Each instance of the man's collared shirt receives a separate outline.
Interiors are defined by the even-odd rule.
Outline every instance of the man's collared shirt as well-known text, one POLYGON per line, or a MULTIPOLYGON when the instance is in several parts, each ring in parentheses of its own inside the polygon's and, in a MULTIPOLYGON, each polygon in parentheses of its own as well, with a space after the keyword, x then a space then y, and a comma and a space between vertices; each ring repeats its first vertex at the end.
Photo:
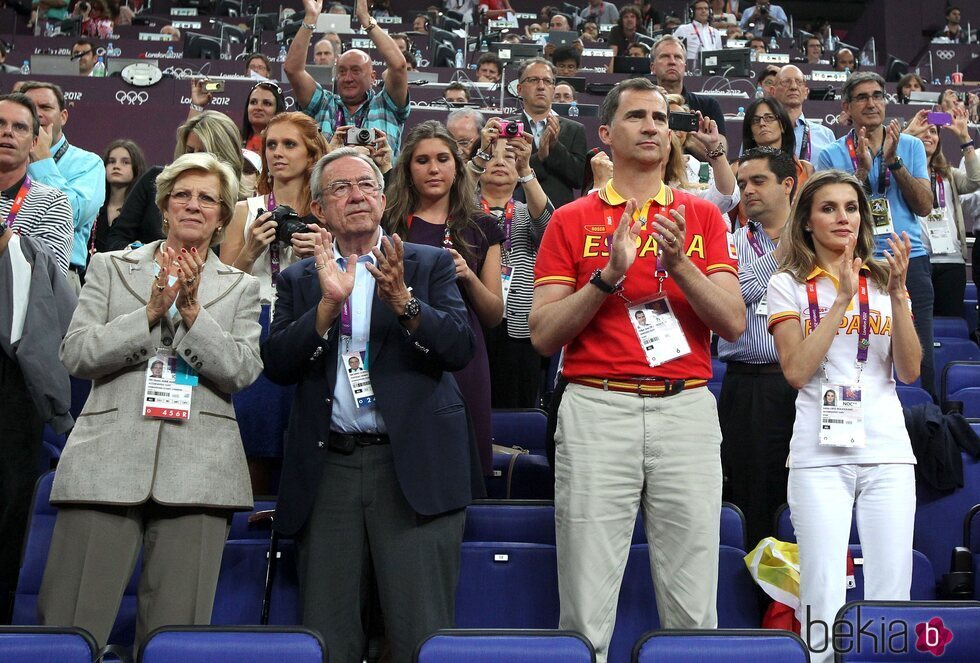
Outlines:
MULTIPOLYGON (((31 188, 11 226, 15 233, 22 236, 29 236, 40 241, 50 250, 63 274, 67 274, 69 267, 69 260, 72 250, 74 232, 72 222, 71 207, 65 195, 52 187, 32 181, 31 188)), ((25 179, 21 179, 9 188, 0 192, 0 219, 6 221, 16 196, 25 179)))
MULTIPOLYGON (((536 121, 531 119, 529 115, 525 111, 524 115, 525 131, 529 131, 532 135, 534 143, 534 148, 537 149, 540 145, 540 139, 547 127, 547 117, 536 121)), ((548 114, 551 116, 559 117, 555 111, 551 109, 548 114)))
POLYGON ((33 181, 41 183, 63 192, 71 205, 74 230, 74 239, 71 251, 71 264, 82 267, 88 263, 88 240, 96 217, 105 200, 105 169, 102 159, 95 154, 70 144, 58 162, 53 158, 66 141, 65 134, 50 147, 51 157, 33 162, 28 166, 28 174, 33 181))
POLYGON ((400 153, 400 141, 404 126, 410 111, 408 99, 404 107, 399 108, 388 94, 387 90, 383 90, 379 93, 371 89, 367 90, 367 99, 352 115, 338 95, 325 89, 318 83, 308 106, 301 110, 319 123, 325 138, 330 140, 337 126, 352 125, 362 128, 375 128, 384 131, 393 153, 393 160, 400 153))
POLYGON ((673 33, 676 38, 683 39, 686 45, 688 60, 696 60, 701 50, 708 51, 719 50, 723 49, 721 32, 709 25, 700 24, 692 21, 678 27, 673 33))
MULTIPOLYGON (((338 328, 338 352, 333 407, 330 427, 332 431, 344 433, 385 433, 386 429, 380 413, 374 404, 357 408, 347 373, 348 365, 341 355, 356 352, 363 352, 362 364, 370 373, 373 368, 369 361, 368 343, 376 280, 366 267, 367 262, 377 265, 373 254, 358 256, 353 290, 349 298, 351 314, 351 337, 345 337, 338 328)), ((338 268, 346 270, 347 261, 334 241, 334 252, 338 268)), ((380 251, 382 234, 380 230, 376 246, 380 251)))
POLYGON ((809 121, 801 114, 794 127, 796 157, 814 163, 823 149, 837 140, 835 134, 828 128, 817 122, 809 121), (802 155, 802 149, 807 126, 809 130, 809 155, 802 155))
MULTIPOLYGON (((788 27, 788 18, 783 8, 777 5, 769 4, 768 21, 778 23, 788 27)), ((756 5, 749 8, 744 11, 739 26, 743 31, 748 29, 749 24, 755 21, 754 17, 759 7, 756 5)), ((761 36, 760 32, 757 36, 761 36)))

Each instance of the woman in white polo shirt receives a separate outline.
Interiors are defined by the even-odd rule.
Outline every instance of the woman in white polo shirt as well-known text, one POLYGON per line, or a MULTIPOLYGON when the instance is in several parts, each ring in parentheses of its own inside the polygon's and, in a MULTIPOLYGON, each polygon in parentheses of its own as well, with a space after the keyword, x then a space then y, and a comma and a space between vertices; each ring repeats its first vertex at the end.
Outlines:
POLYGON ((857 521, 864 559, 865 599, 908 600, 911 582, 913 521, 915 508, 914 459, 895 385, 893 370, 904 383, 918 378, 921 349, 913 325, 905 282, 910 244, 907 235, 889 238, 885 264, 875 259, 872 214, 864 189, 854 177, 836 169, 815 174, 800 191, 783 236, 791 243, 781 269, 768 285, 769 324, 787 381, 799 390, 794 431, 790 446, 788 498, 800 552, 801 580, 801 624, 816 661, 832 660, 833 652, 822 627, 805 628, 819 619, 829 628, 845 599, 846 556, 853 505, 857 505, 857 521))

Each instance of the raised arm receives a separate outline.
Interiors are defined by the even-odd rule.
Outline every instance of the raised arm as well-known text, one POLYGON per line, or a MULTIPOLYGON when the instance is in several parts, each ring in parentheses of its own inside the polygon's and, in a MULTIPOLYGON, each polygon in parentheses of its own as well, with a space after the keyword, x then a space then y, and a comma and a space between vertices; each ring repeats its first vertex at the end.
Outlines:
POLYGON ((302 0, 305 13, 303 24, 296 34, 287 53, 283 68, 292 87, 299 107, 304 108, 308 106, 317 87, 316 81, 306 70, 306 60, 313 31, 306 25, 315 25, 322 10, 323 0, 302 0))
POLYGON ((379 51, 387 65, 384 87, 389 96, 400 109, 408 103, 408 65, 404 55, 397 45, 387 32, 379 27, 368 11, 367 0, 357 0, 355 7, 356 16, 379 51))

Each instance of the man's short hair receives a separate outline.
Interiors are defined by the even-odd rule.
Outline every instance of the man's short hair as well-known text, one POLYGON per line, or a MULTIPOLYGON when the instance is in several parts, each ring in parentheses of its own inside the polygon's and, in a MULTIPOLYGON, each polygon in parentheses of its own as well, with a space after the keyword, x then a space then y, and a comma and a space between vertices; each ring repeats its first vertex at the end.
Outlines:
POLYGON ((65 110, 66 107, 64 94, 60 86, 53 83, 31 80, 33 81, 25 81, 20 85, 19 92, 26 93, 31 90, 40 89, 44 89, 51 90, 56 98, 60 110, 65 110))
POLYGON ((93 55, 96 54, 97 45, 94 40, 86 36, 81 36, 76 38, 72 45, 73 47, 78 45, 82 45, 90 47, 93 51, 93 55))
POLYGON ((520 66, 518 72, 518 81, 521 82, 524 78, 524 74, 529 67, 536 65, 543 65, 547 67, 552 77, 556 77, 556 70, 554 65, 551 61, 541 57, 535 57, 524 60, 520 66))
POLYGON ((671 34, 669 34, 661 37, 655 42, 652 51, 652 57, 656 57, 661 46, 669 44, 673 44, 680 48, 684 52, 686 58, 686 47, 683 41, 677 37, 671 34))
POLYGON ((960 8, 957 6, 953 6, 951 5, 946 8, 945 12, 944 17, 948 19, 948 18, 953 11, 960 11, 960 8))
POLYGON ((615 85, 605 98, 600 108, 599 117, 599 125, 610 125, 618 109, 622 93, 626 91, 655 91, 663 97, 666 112, 669 116, 669 102, 661 87, 646 78, 638 77, 624 80, 615 85))
POLYGON ((767 146, 762 146, 746 150, 737 160, 740 165, 752 160, 766 160, 770 171, 776 176, 777 182, 781 183, 790 177, 793 181, 793 186, 790 192, 790 199, 795 195, 797 184, 797 177, 795 163, 792 156, 783 150, 767 146))
POLYGON ((36 137, 39 133, 40 123, 35 104, 27 95, 20 92, 15 92, 7 94, 0 95, 0 101, 9 101, 21 105, 29 110, 32 118, 33 135, 36 137))
POLYGON ((470 98, 469 91, 466 86, 461 83, 457 81, 446 86, 445 93, 457 90, 463 92, 467 100, 470 98))
MULTIPOLYGON (((620 19, 625 13, 630 13, 634 15, 639 23, 641 23, 643 18, 642 13, 640 9, 637 5, 633 4, 627 4, 620 9, 620 19)), ((621 26, 621 20, 620 23, 621 26)))
POLYGON ((469 119, 473 121, 476 127, 478 132, 482 130, 485 125, 486 121, 482 113, 473 108, 463 108, 451 111, 446 118, 446 123, 447 127, 452 122, 463 119, 469 119))
POLYGON ((804 43, 804 49, 808 49, 811 43, 816 39, 822 50, 823 46, 822 41, 819 36, 815 35, 810 35, 812 36, 808 37, 804 43))
POLYGON ((345 157, 357 158, 370 166, 372 171, 379 186, 384 190, 384 178, 377 164, 370 158, 351 147, 343 147, 334 150, 320 158, 313 168, 311 174, 310 186, 311 200, 322 203, 323 188, 322 175, 326 166, 335 161, 345 157))
POLYGON ((477 62, 477 69, 484 64, 489 63, 495 65, 499 73, 503 71, 504 66, 502 61, 496 53, 487 52, 480 56, 477 62))
POLYGON ((852 73, 845 82, 842 91, 842 97, 844 101, 851 102, 851 94, 856 87, 867 82, 874 82, 878 84, 883 92, 886 88, 885 81, 881 75, 871 71, 865 71, 852 73))
POLYGON ((574 60, 576 68, 581 67, 582 60, 580 51, 573 46, 565 44, 556 48, 552 54, 551 59, 553 63, 563 62, 569 60, 574 60))
POLYGON ((756 42, 760 42, 767 51, 768 49, 765 39, 761 37, 755 36, 749 40, 748 45, 751 47, 752 44, 756 42))
POLYGON ((267 68, 270 73, 273 71, 272 63, 270 59, 262 53, 255 52, 248 55, 245 59, 246 69, 253 59, 259 59, 263 61, 267 68))

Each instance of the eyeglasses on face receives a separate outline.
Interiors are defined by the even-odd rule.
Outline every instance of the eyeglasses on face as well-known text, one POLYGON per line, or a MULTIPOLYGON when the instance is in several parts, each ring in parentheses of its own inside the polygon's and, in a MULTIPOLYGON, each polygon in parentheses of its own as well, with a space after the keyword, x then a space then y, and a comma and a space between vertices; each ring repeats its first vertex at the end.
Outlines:
POLYGON ((763 123, 769 124, 777 122, 777 117, 771 113, 764 113, 766 114, 758 115, 754 116, 751 121, 753 125, 757 126, 763 123))
POLYGON ((169 197, 172 202, 181 206, 189 205, 192 200, 196 198, 199 206, 203 209, 212 209, 220 206, 220 201, 209 193, 202 193, 195 195, 186 190, 179 190, 171 193, 169 197))
POLYGON ((523 79, 520 83, 525 83, 532 86, 536 86, 540 83, 542 83, 547 87, 553 87, 555 84, 555 80, 551 78, 532 76, 530 76, 523 79))
POLYGON ((870 94, 864 93, 851 97, 851 101, 862 104, 866 104, 869 100, 873 100, 875 102, 882 102, 885 98, 885 93, 878 91, 870 94))
POLYGON ((326 186, 324 190, 326 194, 334 198, 340 199, 345 198, 351 195, 355 187, 363 194, 367 196, 375 196, 382 188, 375 179, 362 179, 357 181, 341 180, 333 182, 326 186))

